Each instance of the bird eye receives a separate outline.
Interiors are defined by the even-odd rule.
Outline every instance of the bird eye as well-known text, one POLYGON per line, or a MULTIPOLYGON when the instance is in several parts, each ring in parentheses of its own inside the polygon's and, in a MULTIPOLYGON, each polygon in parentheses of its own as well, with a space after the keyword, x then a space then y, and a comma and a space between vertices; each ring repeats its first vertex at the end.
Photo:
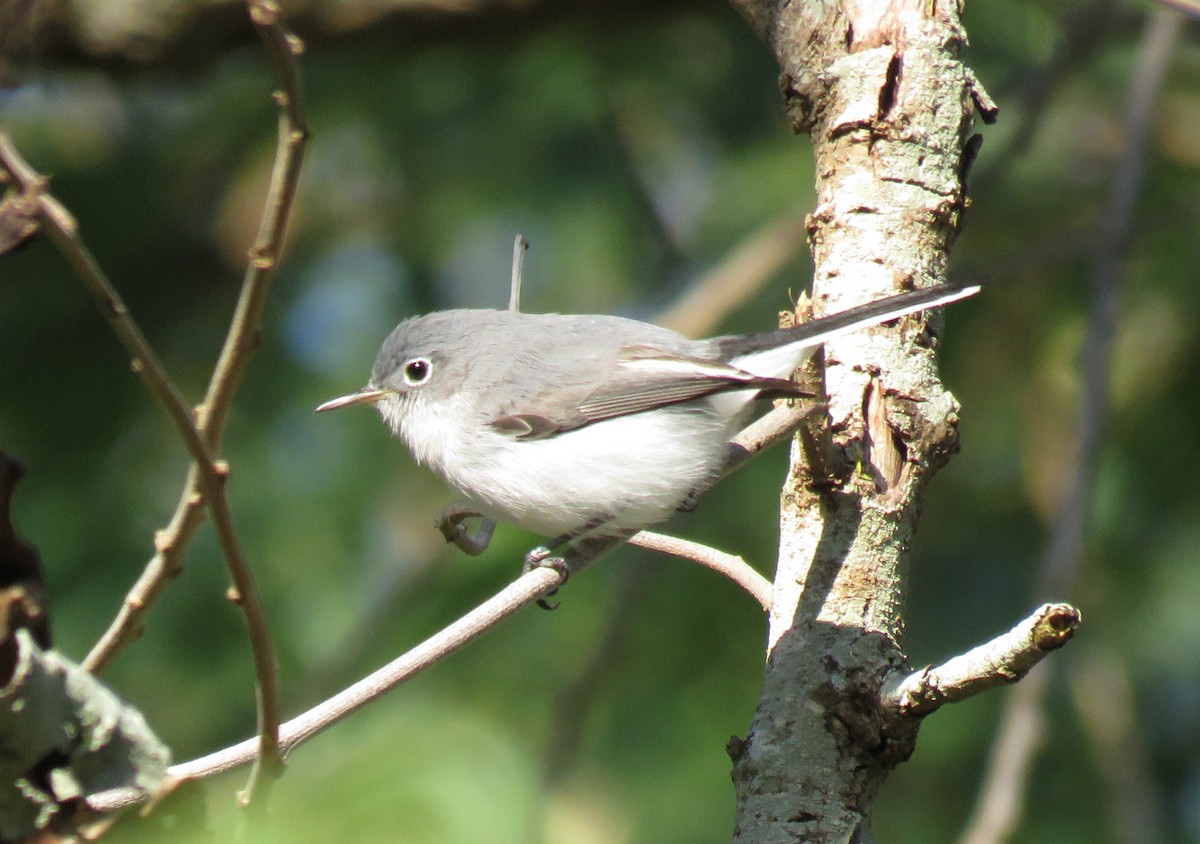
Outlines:
POLYGON ((411 386, 417 386, 426 382, 430 376, 432 369, 430 361, 423 358, 411 360, 404 364, 403 373, 405 381, 411 386))

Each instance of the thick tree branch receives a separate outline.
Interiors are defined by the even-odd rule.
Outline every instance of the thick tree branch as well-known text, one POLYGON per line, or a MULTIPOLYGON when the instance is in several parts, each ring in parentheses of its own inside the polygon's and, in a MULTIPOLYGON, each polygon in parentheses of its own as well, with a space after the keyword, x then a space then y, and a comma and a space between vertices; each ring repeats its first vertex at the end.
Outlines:
MULTIPOLYGON (((894 719, 882 702, 883 686, 906 665, 901 646, 904 567, 925 486, 957 446, 957 404, 938 379, 934 358, 937 317, 920 316, 893 327, 857 333, 826 345, 824 378, 829 401, 824 425, 808 432, 805 449, 793 447, 793 465, 781 506, 781 546, 771 608, 767 668, 758 710, 747 739, 731 747, 738 804, 734 842, 849 841, 865 835, 867 812, 886 775, 912 752, 918 719, 894 719)), ((905 287, 942 281, 965 203, 963 178, 978 144, 969 140, 972 114, 977 107, 990 120, 995 108, 961 58, 965 39, 955 3, 895 0, 885 3, 766 0, 733 0, 779 63, 785 106, 796 131, 812 136, 817 177, 817 204, 807 223, 814 259, 813 310, 830 313, 905 287)))

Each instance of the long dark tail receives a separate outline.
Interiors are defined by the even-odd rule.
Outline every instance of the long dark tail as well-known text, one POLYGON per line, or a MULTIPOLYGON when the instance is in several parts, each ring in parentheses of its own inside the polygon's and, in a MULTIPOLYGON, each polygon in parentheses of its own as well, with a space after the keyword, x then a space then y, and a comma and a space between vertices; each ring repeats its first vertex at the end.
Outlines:
POLYGON ((842 334, 864 327, 890 321, 911 313, 942 306, 973 295, 983 289, 979 283, 961 285, 944 285, 905 292, 810 321, 792 328, 719 338, 715 338, 720 345, 723 360, 728 360, 759 351, 803 342, 807 346, 816 346, 842 334))

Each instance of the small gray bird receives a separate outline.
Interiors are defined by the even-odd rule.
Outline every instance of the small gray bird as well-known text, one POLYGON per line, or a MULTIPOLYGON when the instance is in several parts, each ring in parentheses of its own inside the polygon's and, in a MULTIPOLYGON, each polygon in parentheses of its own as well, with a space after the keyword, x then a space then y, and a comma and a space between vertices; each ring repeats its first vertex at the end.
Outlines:
MULTIPOLYGON (((727 440, 740 429, 758 397, 799 394, 790 376, 820 344, 838 335, 974 295, 979 285, 935 287, 903 293, 786 329, 697 340, 651 324, 613 316, 559 315, 468 309, 438 312, 405 320, 384 340, 366 388, 318 406, 319 412, 355 404, 373 404, 417 459, 467 498, 464 509, 550 537, 550 550, 586 536, 621 535, 662 521, 715 479, 727 440)), ((550 555, 545 547, 533 551, 527 561, 537 563, 550 555)))

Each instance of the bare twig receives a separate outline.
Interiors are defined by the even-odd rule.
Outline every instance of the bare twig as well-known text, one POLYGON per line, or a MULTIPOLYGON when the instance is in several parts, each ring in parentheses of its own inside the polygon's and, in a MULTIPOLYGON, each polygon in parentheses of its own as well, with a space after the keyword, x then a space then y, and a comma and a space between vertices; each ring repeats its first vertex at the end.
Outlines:
POLYGON ((273 95, 280 111, 274 166, 257 239, 249 254, 249 262, 232 322, 203 403, 196 412, 211 441, 219 441, 232 399, 252 352, 257 348, 263 311, 295 199, 308 132, 299 80, 298 57, 303 49, 302 44, 281 22, 278 5, 272 0, 249 0, 250 15, 267 49, 282 88, 273 95))
POLYGON ((260 744, 264 764, 280 760, 277 744, 278 711, 277 672, 274 650, 260 600, 235 531, 225 489, 229 468, 225 462, 214 458, 209 445, 194 422, 191 411, 153 352, 119 294, 107 279, 78 234, 78 226, 67 210, 45 190, 46 180, 35 172, 21 157, 6 135, 0 132, 0 163, 21 186, 38 186, 39 218, 43 229, 74 268, 131 357, 133 369, 165 409, 192 458, 198 488, 209 508, 234 586, 234 598, 246 617, 258 684, 260 744))
POLYGON ((175 511, 167 526, 156 533, 154 540, 155 554, 148 562, 126 596, 114 619, 92 648, 81 664, 88 670, 98 674, 104 671, 120 652, 140 636, 144 625, 144 619, 166 585, 182 572, 182 558, 191 539, 203 519, 205 509, 198 470, 191 466, 175 511))
POLYGON ((1071 639, 1080 622, 1080 612, 1068 604, 1045 604, 1006 633, 938 666, 930 666, 909 675, 885 695, 884 705, 897 709, 903 715, 926 716, 944 704, 960 701, 997 686, 1013 683, 1022 678, 1045 657, 1071 639))
MULTIPOLYGON (((257 344, 263 309, 294 201, 307 133, 297 57, 302 48, 298 40, 284 28, 274 3, 250 3, 251 17, 259 31, 283 89, 274 97, 281 110, 275 162, 258 237, 252 250, 239 301, 203 403, 196 410, 197 426, 213 450, 218 450, 229 407, 246 365, 257 344)), ((155 538, 156 553, 128 594, 116 618, 83 663, 92 671, 102 671, 118 653, 140 635, 145 616, 167 584, 181 572, 183 555, 203 517, 203 498, 197 473, 191 468, 170 523, 155 538)))
MULTIPOLYGON (((307 132, 297 57, 303 46, 283 25, 275 2, 253 0, 248 4, 251 20, 259 32, 277 74, 281 90, 274 95, 280 111, 277 148, 274 167, 258 236, 253 247, 235 313, 203 403, 196 408, 197 429, 213 451, 219 447, 227 414, 249 358, 257 345, 263 309, 295 198, 307 132)), ((156 536, 156 553, 129 593, 117 617, 84 662, 91 670, 100 671, 120 650, 139 635, 147 612, 170 580, 181 571, 183 555, 203 516, 202 505, 205 495, 202 473, 192 466, 170 524, 156 536)), ((279 723, 274 658, 270 650, 259 652, 267 630, 264 622, 251 625, 251 637, 255 647, 260 689, 260 729, 263 763, 276 772, 281 760, 275 745, 279 723)), ((245 578, 234 577, 237 596, 248 616, 262 617, 255 591, 245 578)), ((262 781, 262 766, 255 769, 247 795, 262 781)))
MULTIPOLYGON (((409 677, 430 666, 473 641, 521 608, 554 590, 560 583, 559 573, 547 568, 538 568, 524 574, 499 593, 395 660, 306 712, 282 725, 279 742, 286 753, 367 704, 409 677)), ((171 767, 169 775, 182 779, 198 779, 231 770, 253 761, 259 750, 255 740, 247 740, 204 757, 171 767)), ((90 796, 87 801, 89 809, 98 812, 113 811, 139 802, 144 797, 131 789, 119 789, 90 796)))
POLYGON ((123 646, 138 636, 145 614, 169 579, 178 572, 182 555, 203 515, 202 503, 207 501, 234 586, 232 596, 246 615, 258 683, 259 719, 259 760, 246 793, 246 800, 263 780, 261 774, 280 770, 277 666, 269 633, 254 583, 237 540, 224 490, 228 467, 211 456, 219 447, 224 421, 248 358, 256 345, 263 307, 295 195, 306 132, 296 57, 302 46, 279 22, 278 6, 268 0, 251 0, 250 15, 277 70, 283 90, 275 96, 280 108, 279 148, 259 235, 252 251, 237 310, 203 404, 193 414, 165 374, 122 303, 76 235, 76 225, 64 209, 47 196, 42 208, 53 238, 83 278, 133 358, 134 367, 167 410, 194 458, 185 489, 168 528, 156 535, 156 554, 127 598, 116 620, 85 661, 88 670, 100 671, 123 646))
POLYGON ((802 422, 809 412, 810 408, 791 402, 784 402, 750 424, 727 444, 726 454, 722 464, 721 476, 725 476, 762 451, 782 441, 791 435, 802 422))
MULTIPOLYGON (((1092 295, 1086 335, 1080 356, 1082 389, 1077 426, 1075 466, 1069 489, 1044 556, 1036 588, 1038 594, 1070 594, 1076 584, 1083 557, 1083 544, 1094 498, 1095 480, 1109 403, 1108 386, 1116 324, 1119 287, 1133 224, 1136 200, 1143 180, 1150 117, 1184 19, 1181 12, 1159 5, 1149 15, 1140 46, 1138 61, 1126 98, 1125 145, 1116 170, 1112 194, 1095 247, 1092 274, 1092 295)), ((1019 821, 1024 788, 1038 744, 1036 737, 1042 699, 1047 683, 1044 670, 1035 672, 1014 690, 994 742, 976 808, 960 841, 964 844, 997 844, 1007 840, 1019 821)))
POLYGON ((629 544, 690 560, 726 576, 744 589, 766 611, 770 610, 772 583, 748 565, 741 557, 725 553, 699 543, 643 529, 629 540, 629 544))

